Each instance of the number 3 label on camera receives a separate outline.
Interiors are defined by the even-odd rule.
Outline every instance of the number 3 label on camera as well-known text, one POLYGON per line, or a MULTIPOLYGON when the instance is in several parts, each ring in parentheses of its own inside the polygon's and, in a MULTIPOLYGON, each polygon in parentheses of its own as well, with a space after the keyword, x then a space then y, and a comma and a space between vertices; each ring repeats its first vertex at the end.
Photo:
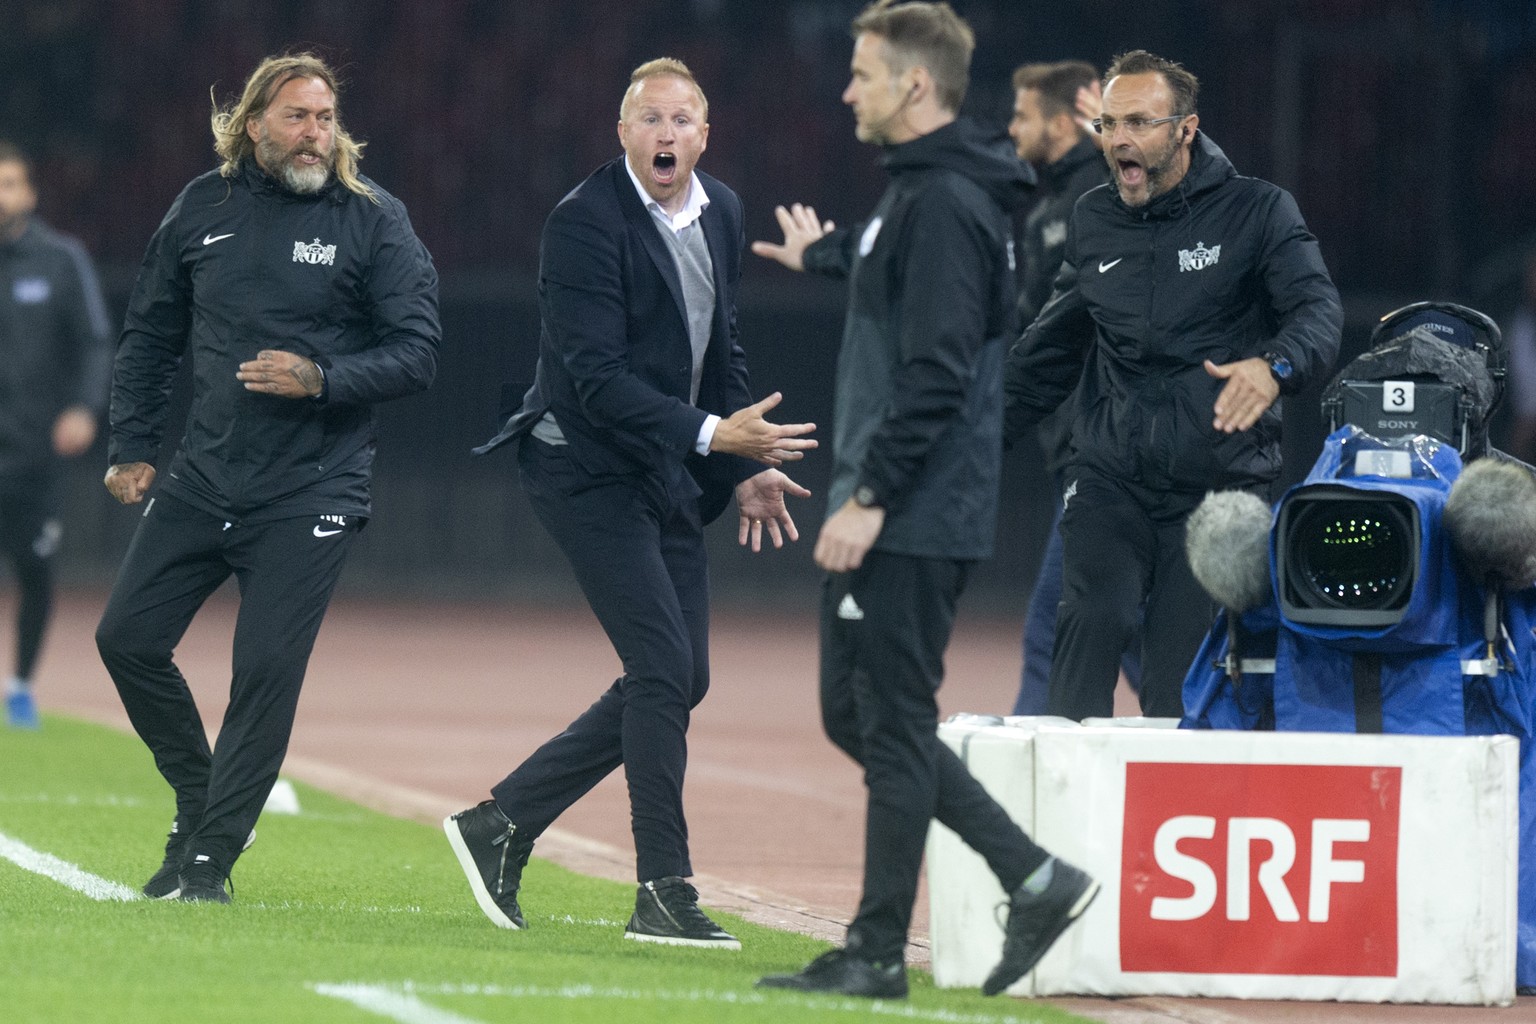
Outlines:
POLYGON ((1415 411, 1415 382, 1387 380, 1382 382, 1382 412, 1411 413, 1415 411))

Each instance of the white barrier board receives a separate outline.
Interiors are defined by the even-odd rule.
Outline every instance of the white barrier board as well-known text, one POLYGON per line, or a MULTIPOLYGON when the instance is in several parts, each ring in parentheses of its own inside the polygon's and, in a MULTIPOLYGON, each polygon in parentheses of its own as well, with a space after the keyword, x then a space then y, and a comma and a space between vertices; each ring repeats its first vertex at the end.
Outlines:
MULTIPOLYGON (((945 864, 942 874, 930 868, 930 933, 933 938, 933 970, 936 984, 942 987, 979 987, 1000 956, 1003 933, 997 921, 997 906, 1006 900, 1003 890, 981 856, 966 846, 954 832, 936 822, 930 827, 925 854, 928 865, 945 864), (944 956, 938 956, 941 934, 944 956)), ((1042 722, 1071 726, 1069 719, 1012 717, 997 725, 984 716, 958 716, 940 725, 939 737, 959 755, 971 772, 1019 825, 1032 834, 1034 821, 1034 733, 1042 722)))
MULTIPOLYGON (((954 748, 966 737, 969 768, 1043 846, 1092 872, 1104 885, 1096 902, 1032 973, 1012 990, 1015 994, 1175 995, 1386 1002, 1506 1004, 1514 998, 1514 940, 1516 923, 1517 743, 1510 737, 1434 737, 1120 729, 1013 720, 1012 726, 942 726, 939 735, 954 748), (1033 802, 1033 820, 1014 810, 1033 802)), ((1002 891, 980 860, 936 826, 928 847, 934 972, 940 986, 976 985, 997 959, 1002 937, 994 912, 1002 891)))

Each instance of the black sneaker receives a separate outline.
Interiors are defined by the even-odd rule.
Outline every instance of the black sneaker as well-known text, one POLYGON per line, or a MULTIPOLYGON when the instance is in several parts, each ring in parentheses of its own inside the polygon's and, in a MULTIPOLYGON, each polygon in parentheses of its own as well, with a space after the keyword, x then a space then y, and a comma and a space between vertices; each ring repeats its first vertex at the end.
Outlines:
POLYGON ((530 857, 533 840, 517 838, 517 828, 491 799, 444 819, 443 828, 480 908, 497 927, 519 930, 527 927, 518 903, 521 874, 530 857))
POLYGON ((178 894, 175 898, 183 902, 212 902, 226 904, 232 903, 231 896, 224 886, 230 874, 206 855, 199 854, 181 868, 178 883, 178 894))
POLYGON ((1049 862, 1052 866, 1052 877, 1042 892, 1034 893, 1022 884, 1011 894, 1001 959, 983 983, 982 993, 989 996, 1002 992, 1032 969, 1061 935, 1087 908, 1101 887, 1090 875, 1054 856, 1049 862))
MULTIPOLYGON (((180 831, 180 819, 176 819, 168 836, 163 863, 142 888, 143 894, 149 898, 166 900, 175 899, 180 895, 179 877, 185 842, 191 830, 180 831)), ((242 847, 242 851, 249 849, 254 842, 256 834, 253 828, 242 847)))
POLYGON ((761 978, 755 985, 760 988, 775 988, 881 999, 905 999, 909 992, 904 964, 877 965, 861 959, 844 949, 834 949, 815 959, 799 973, 790 975, 772 975, 761 978))
POLYGON ((698 891, 682 877, 670 876, 643 883, 637 889, 636 908, 625 930, 625 939, 671 945, 740 950, 740 941, 719 927, 698 908, 698 891))

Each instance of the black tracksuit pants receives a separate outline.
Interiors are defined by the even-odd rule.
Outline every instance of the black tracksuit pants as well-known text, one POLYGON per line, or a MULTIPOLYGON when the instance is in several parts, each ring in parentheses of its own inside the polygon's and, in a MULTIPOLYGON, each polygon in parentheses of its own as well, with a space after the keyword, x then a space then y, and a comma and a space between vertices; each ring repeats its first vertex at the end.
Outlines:
POLYGON ((892 554, 875 550, 852 573, 828 575, 824 585, 821 614, 821 703, 824 728, 832 741, 863 767, 868 794, 862 899, 848 933, 848 948, 871 962, 888 963, 902 959, 930 820, 939 820, 981 855, 1009 893, 1048 858, 970 774, 957 755, 937 737, 938 713, 936 694, 943 677, 943 658, 970 563, 892 554))
POLYGON ((134 727, 175 792, 178 831, 189 836, 185 858, 204 853, 227 871, 233 865, 275 782, 287 748, 308 659, 347 552, 363 519, 347 516, 343 523, 315 516, 283 519, 251 526, 234 525, 162 493, 146 508, 119 572, 96 634, 98 649, 134 727), (242 598, 234 632, 230 698, 215 745, 211 750, 195 700, 171 656, 198 608, 233 573, 242 598))
POLYGON ((1113 698, 1123 652, 1139 630, 1142 638, 1140 702, 1145 716, 1183 717, 1182 685, 1192 662, 1213 621, 1215 607, 1190 570, 1185 547, 1185 522, 1204 494, 1145 489, 1074 466, 1067 471, 1067 501, 1059 524, 1064 548, 1062 593, 1053 648, 1048 713, 1074 719, 1113 716, 1113 698))
POLYGON ((692 709, 702 700, 709 686, 707 560, 696 498, 673 499, 658 482, 645 477, 592 477, 573 462, 565 448, 527 436, 520 441, 519 460, 523 488, 535 512, 571 564, 580 587, 621 660, 623 675, 563 731, 541 746, 491 791, 498 805, 523 834, 535 836, 622 763, 630 799, 638 882, 692 874, 682 792, 687 759, 686 734, 692 709))
POLYGON ((52 496, 51 475, 46 472, 14 474, 0 479, 0 547, 14 568, 18 592, 16 624, 14 674, 21 679, 32 680, 52 611, 54 584, 53 565, 61 534, 52 496))

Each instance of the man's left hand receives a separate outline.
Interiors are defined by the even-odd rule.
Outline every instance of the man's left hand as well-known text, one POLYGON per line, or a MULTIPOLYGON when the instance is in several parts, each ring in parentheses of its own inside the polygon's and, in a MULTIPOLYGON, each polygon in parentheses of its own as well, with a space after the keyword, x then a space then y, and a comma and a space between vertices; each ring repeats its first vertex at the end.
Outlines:
POLYGON ((1227 433, 1245 431, 1253 426, 1275 401, 1279 394, 1279 385, 1275 380, 1268 362, 1264 358, 1254 357, 1235 362, 1218 365, 1209 360, 1204 361, 1204 369, 1210 376, 1227 381, 1215 401, 1213 426, 1218 430, 1227 433))
POLYGON ((237 377, 248 390, 285 398, 314 398, 321 394, 323 382, 321 371, 314 361, 305 357, 279 350, 261 350, 253 361, 240 363, 237 377))
POLYGON ((885 508, 859 506, 851 498, 825 522, 818 537, 814 552, 814 562, 827 572, 847 572, 859 568, 883 527, 885 508))
POLYGON ((799 485, 779 470, 769 469, 751 476, 737 485, 735 493, 740 517, 738 542, 745 546, 750 542, 752 552, 760 552, 762 534, 765 522, 774 548, 781 548, 786 534, 792 542, 798 540, 798 532, 784 501, 785 493, 801 498, 810 497, 811 491, 799 485))

